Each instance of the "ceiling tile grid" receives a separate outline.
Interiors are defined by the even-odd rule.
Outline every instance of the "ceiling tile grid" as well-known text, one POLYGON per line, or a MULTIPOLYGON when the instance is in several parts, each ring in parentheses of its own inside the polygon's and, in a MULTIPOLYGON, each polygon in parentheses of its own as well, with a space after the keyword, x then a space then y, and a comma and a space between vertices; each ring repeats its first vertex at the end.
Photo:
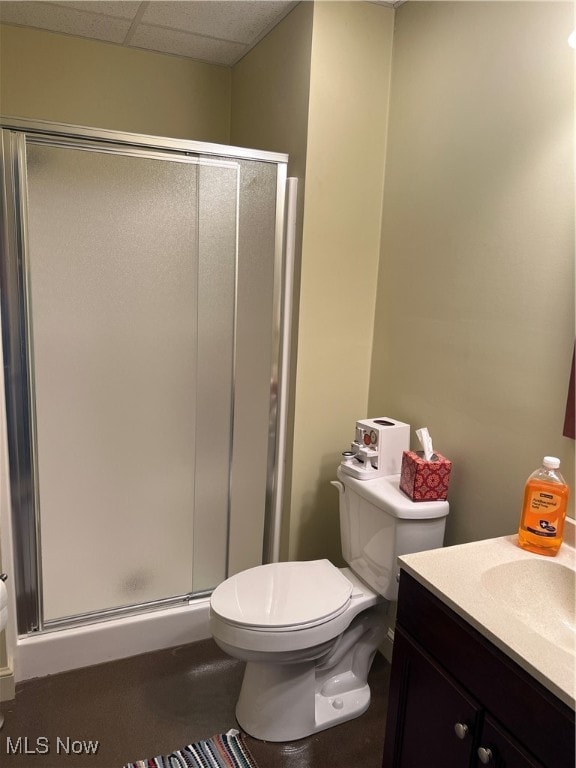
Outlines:
POLYGON ((135 0, 86 0, 82 2, 18 0, 0 0, 0 23, 32 27, 134 47, 182 56, 218 65, 232 66, 275 26, 298 3, 291 0, 181 0, 177 1, 149 0, 142 2, 135 0))

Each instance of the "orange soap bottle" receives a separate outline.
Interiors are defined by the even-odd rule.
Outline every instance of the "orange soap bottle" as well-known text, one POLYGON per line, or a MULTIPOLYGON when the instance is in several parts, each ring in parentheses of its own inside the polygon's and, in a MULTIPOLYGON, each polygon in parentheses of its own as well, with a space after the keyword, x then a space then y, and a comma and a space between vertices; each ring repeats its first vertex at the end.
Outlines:
POLYGON ((569 493, 569 489, 559 471, 560 461, 557 457, 545 456, 540 468, 530 475, 526 483, 522 510, 518 533, 520 547, 540 555, 555 556, 561 546, 569 493))

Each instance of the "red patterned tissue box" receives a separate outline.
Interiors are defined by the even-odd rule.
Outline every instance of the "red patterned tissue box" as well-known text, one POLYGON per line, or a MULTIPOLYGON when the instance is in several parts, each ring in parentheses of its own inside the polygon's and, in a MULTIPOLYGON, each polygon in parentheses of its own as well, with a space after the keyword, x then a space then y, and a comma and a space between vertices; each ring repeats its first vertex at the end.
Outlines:
POLYGON ((433 460, 427 462, 423 456, 423 452, 404 451, 402 458, 400 488, 406 495, 414 501, 427 501, 446 500, 451 471, 451 461, 438 453, 434 453, 433 460))

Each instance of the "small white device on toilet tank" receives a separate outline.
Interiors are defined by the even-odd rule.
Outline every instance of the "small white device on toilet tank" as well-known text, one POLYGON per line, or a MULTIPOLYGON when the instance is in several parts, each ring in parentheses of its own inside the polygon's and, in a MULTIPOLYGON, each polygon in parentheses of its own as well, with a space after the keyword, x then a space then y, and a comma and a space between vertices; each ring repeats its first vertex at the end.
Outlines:
POLYGON ((341 469, 355 478, 367 480, 385 476, 400 474, 403 451, 409 450, 410 434, 410 425, 388 417, 361 420, 356 422, 355 437, 349 450, 342 453, 341 469))

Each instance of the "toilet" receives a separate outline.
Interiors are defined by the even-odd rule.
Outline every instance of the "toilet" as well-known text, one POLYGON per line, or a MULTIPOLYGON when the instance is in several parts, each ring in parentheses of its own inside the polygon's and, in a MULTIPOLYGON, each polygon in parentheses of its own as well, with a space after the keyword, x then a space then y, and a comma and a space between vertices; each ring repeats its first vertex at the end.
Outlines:
POLYGON ((327 560, 275 563, 258 566, 231 576, 212 592, 210 610, 210 628, 216 644, 230 656, 247 662, 236 710, 237 723, 249 734, 261 740, 280 742, 299 739, 363 714, 371 701, 367 677, 374 655, 387 634, 386 615, 390 601, 397 601, 397 556, 442 546, 449 507, 446 501, 412 502, 399 488, 400 474, 365 480, 353 477, 340 466, 333 484, 339 490, 342 554, 349 567, 338 568, 327 560))

